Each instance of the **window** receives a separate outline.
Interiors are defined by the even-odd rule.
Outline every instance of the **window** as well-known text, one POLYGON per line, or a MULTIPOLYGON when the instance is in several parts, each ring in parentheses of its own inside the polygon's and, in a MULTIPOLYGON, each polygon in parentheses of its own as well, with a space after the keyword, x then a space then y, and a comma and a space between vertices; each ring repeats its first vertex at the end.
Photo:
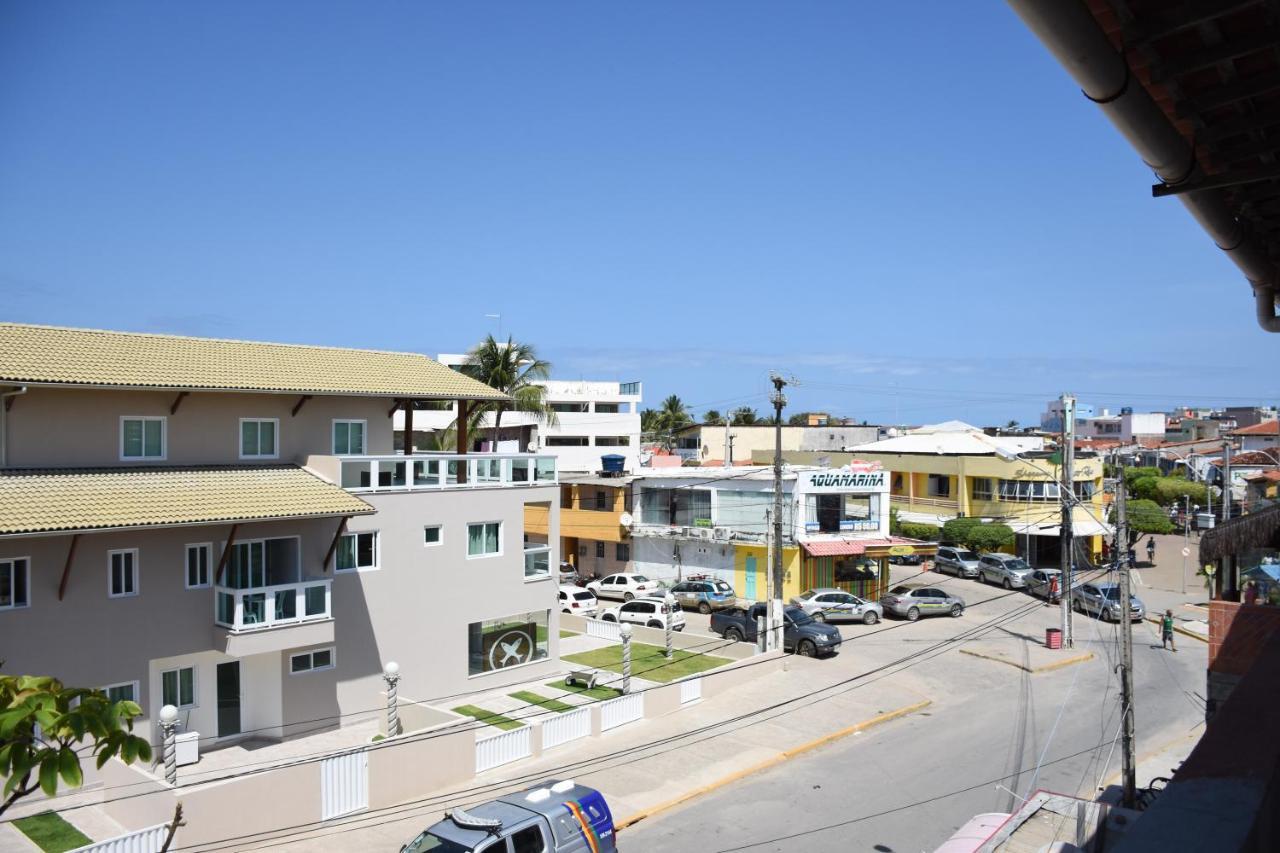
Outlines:
POLYGON ((598 511, 608 511, 612 509, 611 504, 608 497, 608 493, 604 490, 596 490, 595 495, 595 504, 594 509, 598 511))
POLYGON ((1055 482, 1018 480, 1000 480, 1000 499, 1008 501, 1046 501, 1057 502, 1060 497, 1060 491, 1059 484, 1055 482))
POLYGON ((677 439, 677 448, 687 450, 700 450, 700 440, 698 436, 691 437, 681 437, 677 439))
POLYGON ((139 684, 137 681, 131 681, 105 686, 101 688, 111 702, 127 701, 138 702, 139 684))
POLYGON ((378 568, 378 533, 374 531, 370 532, 348 533, 343 535, 340 540, 336 556, 336 571, 372 570, 378 568))
POLYGON ((511 837, 513 853, 543 853, 547 850, 540 825, 534 824, 514 833, 511 837))
POLYGON ((240 457, 245 459, 258 458, 278 458, 277 436, 279 423, 278 419, 240 419, 240 457))
POLYGON ((989 501, 993 499, 992 481, 991 478, 974 478, 972 488, 972 498, 975 500, 989 501))
POLYGON ((300 654, 290 655, 290 674, 297 674, 332 669, 335 664, 334 648, 319 649, 300 654))
POLYGON ((649 524, 660 524, 678 526, 705 526, 710 526, 711 518, 711 491, 706 489, 657 489, 641 488, 641 522, 649 524))
POLYGON ((162 699, 162 705, 172 705, 178 708, 188 708, 196 706, 195 695, 195 672, 194 667, 184 667, 176 669, 161 672, 162 699))
POLYGON ((109 567, 109 597, 121 597, 134 596, 138 594, 138 580, 137 573, 138 549, 108 551, 109 567))
POLYGON ((834 581, 839 582, 848 582, 868 580, 876 580, 878 576, 878 565, 875 560, 863 557, 851 559, 837 560, 834 566, 834 581))
POLYGON ((210 567, 212 546, 208 543, 192 544, 186 546, 186 588, 191 589, 210 587, 210 567))
POLYGON ((624 447, 630 445, 630 436, 620 435, 622 436, 597 436, 595 439, 595 446, 616 447, 624 447))
POLYGON ((616 548, 616 560, 622 562, 626 562, 630 560, 629 543, 617 543, 616 548))
POLYGON ((561 491, 560 504, 561 508, 574 508, 573 487, 569 485, 561 485, 561 491))
POLYGON ((1078 481, 1073 484, 1075 496, 1078 500, 1087 501, 1092 500, 1095 493, 1094 481, 1078 481))
POLYGON ((0 560, 0 610, 29 607, 29 558, 16 558, 12 559, 0 560))
POLYGON ((607 403, 599 402, 595 404, 595 413, 608 413, 615 414, 620 412, 620 404, 616 403, 607 403))
POLYGON ((166 456, 166 420, 162 417, 139 417, 127 416, 121 418, 121 436, 120 455, 122 460, 145 459, 164 460, 166 456))
POLYGON ((596 556, 599 560, 605 558, 605 543, 602 541, 597 541, 595 550, 596 552, 596 556))
POLYGON ((544 610, 518 614, 503 618, 470 623, 468 627, 468 655, 470 675, 479 675, 543 659, 548 656, 547 641, 549 611, 544 610))
POLYGON ((431 546, 439 545, 441 543, 442 529, 440 525, 429 525, 424 527, 424 546, 431 546))
POLYGON ((946 475, 928 474, 927 495, 933 497, 947 498, 951 495, 950 481, 950 477, 946 475))
POLYGON ((619 394, 629 396, 641 394, 640 388, 642 383, 638 382, 629 382, 625 383, 621 383, 619 387, 619 394))
POLYGON ((366 420, 333 420, 333 451, 335 455, 362 455, 366 452, 365 447, 366 420))
POLYGON ((589 446, 589 439, 585 436, 557 436, 554 435, 546 437, 545 443, 547 447, 560 446, 589 446))
POLYGON ((579 403, 553 402, 549 404, 552 411, 559 413, 584 413, 588 411, 588 403, 579 403))
POLYGON ((468 557, 487 556, 501 554, 501 522, 488 522, 486 523, 474 523, 468 525, 468 557))

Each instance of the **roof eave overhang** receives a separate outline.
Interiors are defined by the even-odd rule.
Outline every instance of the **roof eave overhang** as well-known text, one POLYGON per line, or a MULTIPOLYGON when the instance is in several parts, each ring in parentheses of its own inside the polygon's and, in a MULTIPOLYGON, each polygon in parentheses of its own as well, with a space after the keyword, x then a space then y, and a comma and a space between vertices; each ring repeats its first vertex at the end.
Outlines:
POLYGON ((241 518, 234 517, 197 521, 151 524, 143 524, 88 528, 65 528, 34 531, 0 532, 0 540, 62 536, 81 534, 107 533, 127 531, 140 531, 200 527, 231 524, 249 524, 253 523, 363 516, 376 514, 376 508, 370 506, 363 510, 348 510, 307 514, 241 518))
POLYGON ((470 394, 425 394, 416 392, 387 390, 377 391, 348 391, 328 389, 298 389, 240 388, 167 385, 125 385, 117 384, 62 382, 0 377, 0 384, 6 385, 86 390, 113 390, 136 391, 217 393, 271 394, 291 396, 298 395, 391 398, 450 401, 465 400, 476 400, 490 402, 511 402, 512 398, 506 395, 492 393, 488 395, 470 394))

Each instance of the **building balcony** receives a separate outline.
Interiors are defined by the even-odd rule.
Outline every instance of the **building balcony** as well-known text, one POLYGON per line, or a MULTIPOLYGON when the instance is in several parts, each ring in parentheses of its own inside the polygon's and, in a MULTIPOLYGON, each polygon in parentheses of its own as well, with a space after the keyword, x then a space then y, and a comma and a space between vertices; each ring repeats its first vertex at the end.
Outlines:
POLYGON ((893 493, 890 497, 892 503, 904 509, 910 510, 916 508, 956 512, 959 508, 958 500, 951 498, 923 496, 918 495, 911 497, 905 494, 893 493))
MULTIPOLYGON (((408 491, 432 491, 455 489, 554 485, 558 482, 556 457, 552 455, 518 454, 437 454, 327 457, 337 461, 339 485, 351 492, 408 491)), ((314 457, 307 462, 310 467, 330 467, 317 464, 314 457)))
POLYGON ((219 645, 226 654, 237 657, 333 641, 331 594, 332 579, 325 578, 272 586, 243 589, 220 586, 214 587, 216 637, 219 645))

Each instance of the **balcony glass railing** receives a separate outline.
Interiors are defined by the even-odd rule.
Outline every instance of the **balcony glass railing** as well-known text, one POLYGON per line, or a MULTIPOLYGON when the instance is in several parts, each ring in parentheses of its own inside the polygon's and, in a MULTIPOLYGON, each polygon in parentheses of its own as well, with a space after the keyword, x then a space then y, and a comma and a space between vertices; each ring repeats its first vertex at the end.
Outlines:
POLYGON ((402 455, 372 456, 340 456, 342 487, 352 491, 404 490, 433 490, 457 488, 556 484, 557 480, 556 458, 550 455, 514 454, 421 454, 407 457, 402 455), (460 482, 459 473, 465 473, 465 482, 460 482))
POLYGON ((550 576, 550 545, 536 545, 534 546, 526 547, 524 553, 525 557, 524 572, 526 580, 550 576))
POLYGON ((215 623, 234 631, 251 631, 326 619, 331 615, 331 579, 318 579, 298 583, 246 589, 237 589, 221 586, 215 587, 215 623))

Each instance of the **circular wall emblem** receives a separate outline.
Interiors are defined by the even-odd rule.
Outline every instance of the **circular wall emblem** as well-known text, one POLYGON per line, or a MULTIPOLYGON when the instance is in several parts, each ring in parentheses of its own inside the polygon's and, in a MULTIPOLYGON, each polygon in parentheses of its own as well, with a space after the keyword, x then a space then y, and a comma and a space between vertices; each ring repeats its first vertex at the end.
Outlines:
POLYGON ((531 660, 535 644, 529 634, 522 630, 510 630, 501 635, 492 645, 489 652, 489 663, 491 669, 499 669, 524 663, 531 660))

